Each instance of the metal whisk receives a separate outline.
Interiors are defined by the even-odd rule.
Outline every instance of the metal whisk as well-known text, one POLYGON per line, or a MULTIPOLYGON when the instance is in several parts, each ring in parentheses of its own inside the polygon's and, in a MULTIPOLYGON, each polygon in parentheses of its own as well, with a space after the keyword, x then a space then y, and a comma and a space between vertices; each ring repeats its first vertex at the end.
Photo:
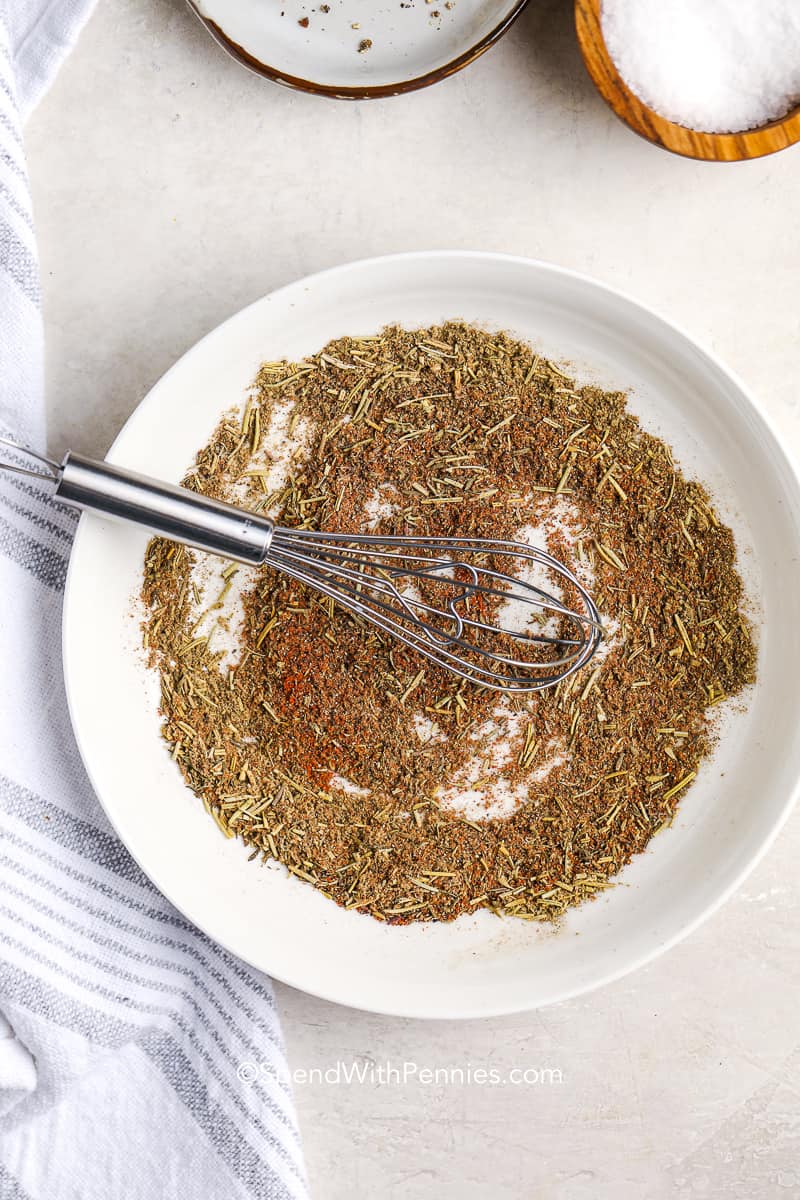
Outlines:
POLYGON ((504 692, 529 692, 551 687, 589 663, 599 644, 603 632, 597 608, 583 585, 567 567, 544 551, 518 542, 470 538, 414 537, 322 532, 278 527, 270 518, 70 452, 59 463, 0 437, 10 451, 0 468, 54 483, 53 498, 73 506, 143 526, 158 535, 230 559, 257 566, 267 565, 319 592, 451 672, 478 685, 504 692), (550 581, 561 584, 578 605, 573 609, 540 586, 550 581))

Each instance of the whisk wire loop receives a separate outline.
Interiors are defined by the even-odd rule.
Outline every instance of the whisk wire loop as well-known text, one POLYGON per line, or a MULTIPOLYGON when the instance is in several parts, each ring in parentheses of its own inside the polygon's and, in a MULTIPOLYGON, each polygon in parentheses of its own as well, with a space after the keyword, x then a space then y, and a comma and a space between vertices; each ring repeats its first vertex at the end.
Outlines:
POLYGON ((524 692, 547 688, 584 666, 594 654, 603 632, 598 612, 585 587, 565 565, 545 551, 516 542, 502 540, 339 534, 276 527, 265 563, 310 586, 438 664, 475 683, 505 691, 524 692), (579 599, 582 611, 576 611, 519 572, 533 568, 571 588, 579 599), (516 570, 508 575, 491 565, 503 557, 514 559, 516 570), (427 584, 445 595, 438 603, 418 589, 427 584), (539 650, 540 658, 518 657, 521 646, 539 650), (514 623, 502 613, 513 606, 523 609, 514 623), (549 631, 528 625, 531 619, 557 625, 549 631), (495 620, 481 619, 481 611, 493 606, 495 620), (542 659, 542 648, 550 652, 542 659))

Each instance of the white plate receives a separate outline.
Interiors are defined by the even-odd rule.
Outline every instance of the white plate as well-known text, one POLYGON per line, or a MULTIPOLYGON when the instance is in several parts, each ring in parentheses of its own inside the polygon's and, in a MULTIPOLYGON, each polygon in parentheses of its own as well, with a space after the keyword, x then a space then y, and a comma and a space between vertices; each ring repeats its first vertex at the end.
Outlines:
POLYGON ((632 405, 648 428, 668 438, 684 468, 699 473, 739 536, 744 574, 762 615, 759 679, 747 708, 729 716, 716 752, 685 797, 676 820, 622 875, 620 885, 568 916, 557 931, 482 913, 448 924, 387 928, 368 917, 344 911, 277 867, 248 864, 242 843, 225 840, 185 785, 159 737, 156 678, 144 669, 132 601, 140 585, 146 534, 87 515, 80 523, 71 560, 65 602, 64 653, 69 702, 79 746, 96 791, 119 835, 146 873, 177 907, 218 942, 262 970, 311 993, 357 1007, 410 1016, 465 1017, 523 1010, 574 995, 630 971, 683 937, 741 882, 786 817, 800 776, 800 641, 795 603, 800 590, 800 486, 794 470, 758 405, 714 358, 661 318, 616 292, 567 271, 521 259, 481 254, 423 253, 361 262, 314 275, 258 301, 207 336, 173 367, 136 410, 113 445, 109 460, 169 480, 179 480, 227 407, 240 402, 262 359, 299 358, 343 334, 369 334, 390 322, 418 325, 459 317, 512 331, 575 368, 580 378, 632 390, 632 405))
POLYGON ((238 61, 268 78, 291 87, 336 98, 349 99, 379 98, 414 90, 442 80, 470 63, 503 35, 528 0, 269 0, 188 0, 213 37, 238 61))

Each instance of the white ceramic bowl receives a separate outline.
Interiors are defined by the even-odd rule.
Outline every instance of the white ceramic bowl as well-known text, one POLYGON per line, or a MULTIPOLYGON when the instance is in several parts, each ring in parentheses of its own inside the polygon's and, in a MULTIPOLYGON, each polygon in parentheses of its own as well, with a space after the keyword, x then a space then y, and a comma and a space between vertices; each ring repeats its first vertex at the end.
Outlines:
POLYGON ((188 0, 215 40, 239 62, 273 81, 316 94, 341 99, 363 99, 387 97, 421 88, 445 78, 472 62, 503 35, 525 6, 525 0, 282 0, 188 0))
POLYGON ((729 713, 716 751, 682 801, 675 823, 623 872, 618 886, 569 915, 556 930, 479 913, 450 924, 391 928, 338 907, 279 868, 248 864, 242 843, 226 841, 183 782, 158 735, 157 680, 143 666, 132 600, 140 585, 146 534, 84 515, 75 542, 65 597, 64 650, 69 702, 79 746, 98 796, 123 841, 147 874, 183 913, 229 950, 290 984, 342 1003, 389 1013, 431 1017, 466 1017, 527 1009, 583 992, 645 963, 691 930, 739 884, 787 816, 800 777, 800 645, 795 603, 800 590, 800 488, 797 475, 759 406, 717 360, 670 324, 619 293, 567 271, 522 259, 466 253, 425 253, 360 262, 312 276, 260 300, 208 335, 166 374, 131 417, 110 451, 109 460, 177 482, 211 432, 222 410, 241 401, 261 360, 312 353, 336 335, 374 332, 389 321, 417 325, 457 317, 511 330, 551 356, 567 361, 581 379, 632 390, 631 404, 647 428, 669 439, 684 469, 703 478, 739 538, 742 568, 761 623, 759 679, 745 710, 729 713))

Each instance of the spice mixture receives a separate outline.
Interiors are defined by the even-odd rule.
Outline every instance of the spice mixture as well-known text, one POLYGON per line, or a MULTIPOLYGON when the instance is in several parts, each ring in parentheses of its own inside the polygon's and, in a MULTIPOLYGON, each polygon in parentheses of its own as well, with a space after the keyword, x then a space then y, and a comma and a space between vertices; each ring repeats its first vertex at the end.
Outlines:
POLYGON ((601 611, 607 638, 590 666, 549 691, 509 697, 460 681, 305 587, 270 570, 221 564, 158 538, 149 545, 145 568, 145 644, 161 675, 163 734, 183 775, 227 836, 240 836, 264 861, 275 860, 340 904, 392 923, 448 919, 481 908, 529 919, 550 919, 602 889, 671 817, 712 744, 711 710, 753 681, 756 657, 730 530, 721 523, 703 486, 683 477, 665 443, 643 431, 620 394, 577 385, 564 372, 513 338, 454 322, 426 330, 387 329, 377 337, 338 339, 308 361, 263 365, 243 414, 224 419, 184 482, 193 489, 268 512, 286 526, 342 531, 518 539, 541 544, 581 577, 601 611))

